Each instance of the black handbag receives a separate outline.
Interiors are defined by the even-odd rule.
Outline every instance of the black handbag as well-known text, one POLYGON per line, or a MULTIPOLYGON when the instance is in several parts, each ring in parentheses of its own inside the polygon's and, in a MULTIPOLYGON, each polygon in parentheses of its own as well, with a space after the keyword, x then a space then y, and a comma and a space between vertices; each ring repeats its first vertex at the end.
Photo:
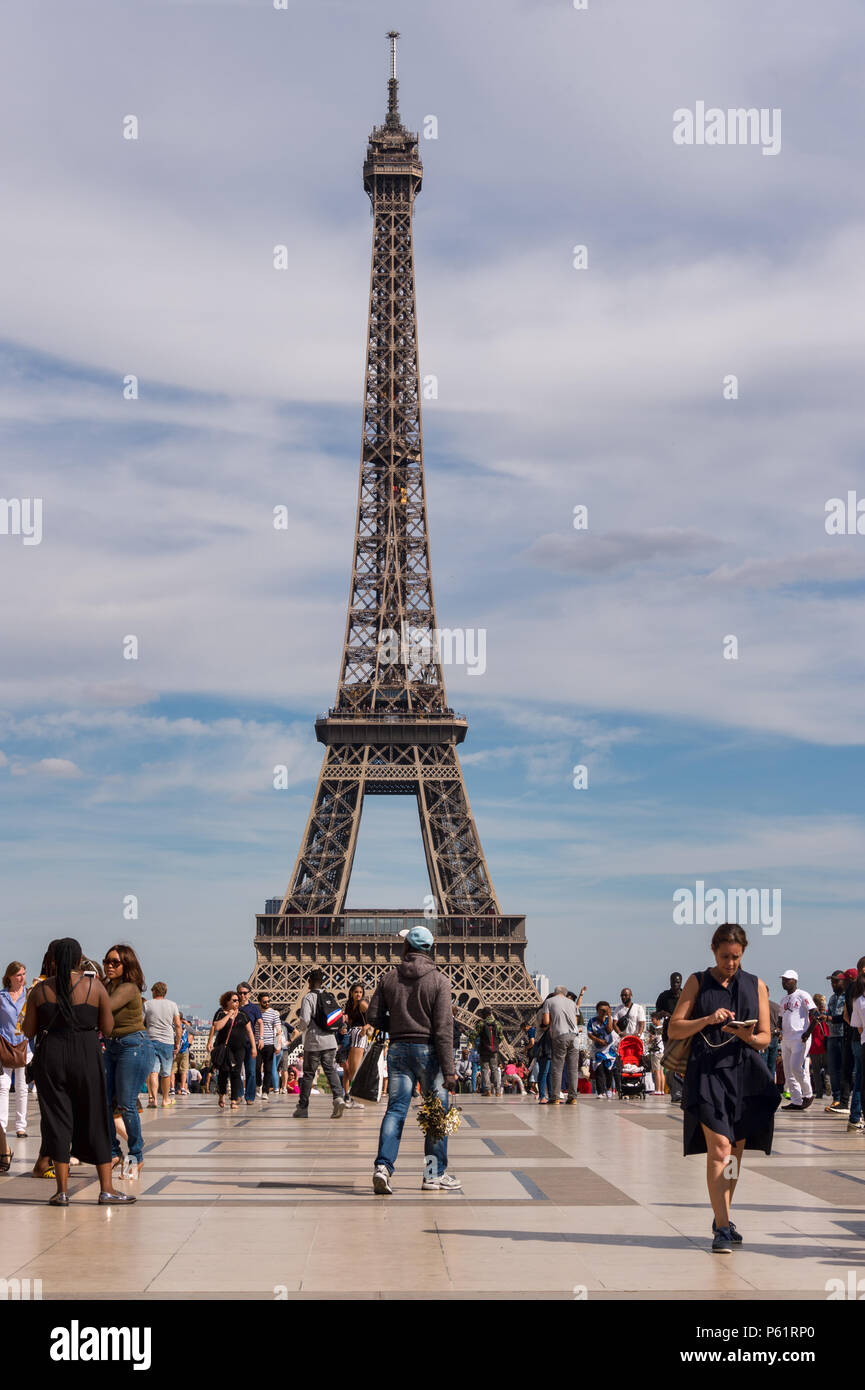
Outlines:
POLYGON ((373 1041, 366 1050, 366 1054, 351 1083, 350 1091, 351 1097, 377 1104, 381 1100, 385 1070, 383 1064, 385 1045, 383 1041, 373 1041))

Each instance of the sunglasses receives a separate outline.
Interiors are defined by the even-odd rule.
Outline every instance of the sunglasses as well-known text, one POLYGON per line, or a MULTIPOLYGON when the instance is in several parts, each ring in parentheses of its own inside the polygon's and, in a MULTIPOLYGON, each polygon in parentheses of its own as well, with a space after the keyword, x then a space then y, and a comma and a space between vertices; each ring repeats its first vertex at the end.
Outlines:
POLYGON ((103 964, 107 967, 122 966, 122 961, 118 958, 103 958, 103 964))

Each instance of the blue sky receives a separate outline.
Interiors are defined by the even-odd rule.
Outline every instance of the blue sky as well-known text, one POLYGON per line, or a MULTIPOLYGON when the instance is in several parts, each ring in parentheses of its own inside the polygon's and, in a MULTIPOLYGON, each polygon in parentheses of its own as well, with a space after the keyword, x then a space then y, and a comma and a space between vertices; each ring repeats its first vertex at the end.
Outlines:
MULTIPOLYGON (((35 969, 47 939, 69 930, 94 952, 127 937, 179 1000, 202 1009, 252 966, 253 913, 287 885, 321 761, 312 719, 333 701, 344 627, 356 494, 371 223, 360 175, 368 130, 384 115, 388 28, 400 28, 401 113, 412 129, 436 114, 439 139, 420 142, 426 172, 415 224, 422 371, 439 379, 424 421, 432 559, 439 624, 488 630, 486 673, 446 672, 451 703, 470 718, 463 760, 470 798, 503 910, 527 913, 529 966, 608 998, 627 982, 641 998, 706 960, 706 929, 673 925, 672 892, 693 884, 781 889, 784 925, 776 937, 755 932, 747 963, 771 981, 794 965, 810 988, 863 953, 863 658, 865 537, 825 534, 825 501, 865 485, 861 448, 863 121, 859 92, 865 17, 854 3, 699 6, 669 3, 572 6, 565 0, 437 5, 320 3, 315 7, 199 2, 18 12, 6 24, 13 64, 0 96, 8 213, 0 226, 4 276, 0 378, 3 496, 44 498, 42 545, 0 535, 0 823, 3 948, 35 969), (782 152, 673 145, 673 110, 696 103, 782 109, 782 152), (290 246, 290 270, 272 270, 274 244, 290 246), (139 896, 139 920, 122 921, 124 895, 139 896), (126 114, 139 115, 139 141, 121 139, 126 114), (139 660, 122 660, 124 635, 139 637, 139 660), (589 789, 572 789, 574 764, 589 766, 589 789), (289 505, 288 530, 272 529, 273 506, 289 505), (122 399, 125 374, 139 376, 139 400, 122 399), (739 400, 722 399, 725 374, 739 376, 739 400), (274 764, 289 766, 289 788, 272 789, 274 764), (575 504, 589 506, 589 530, 573 530, 575 504), (725 635, 738 635, 739 661, 722 659, 725 635), (588 270, 572 269, 574 245, 589 246, 588 270)), ((428 888, 413 806, 375 797, 366 803, 350 905, 420 905, 428 888)))

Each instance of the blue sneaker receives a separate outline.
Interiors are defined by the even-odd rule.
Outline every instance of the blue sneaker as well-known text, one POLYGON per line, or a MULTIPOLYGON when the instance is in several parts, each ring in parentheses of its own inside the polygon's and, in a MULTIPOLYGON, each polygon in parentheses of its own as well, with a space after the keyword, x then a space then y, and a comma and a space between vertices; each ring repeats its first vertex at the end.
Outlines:
POLYGON ((732 1254, 732 1239, 729 1227, 714 1228, 714 1236, 712 1244, 712 1253, 728 1254, 732 1254))
MULTIPOLYGON (((732 1221, 730 1221, 729 1226, 730 1238, 733 1245, 741 1245, 743 1242, 743 1238, 732 1221)), ((712 1230, 714 1235, 717 1231, 717 1227, 715 1221, 713 1220, 712 1230)))

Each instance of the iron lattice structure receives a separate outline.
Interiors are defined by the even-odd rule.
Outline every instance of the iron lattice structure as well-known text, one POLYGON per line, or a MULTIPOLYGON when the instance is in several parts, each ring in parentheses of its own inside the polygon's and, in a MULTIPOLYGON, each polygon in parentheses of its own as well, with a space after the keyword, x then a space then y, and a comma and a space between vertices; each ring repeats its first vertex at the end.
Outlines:
POLYGON ((362 178, 373 209, 373 235, 361 458, 351 588, 336 706, 316 721, 316 736, 326 749, 315 796, 289 886, 277 912, 257 916, 255 985, 269 990, 277 1004, 291 1009, 304 991, 303 976, 315 963, 328 971, 330 987, 339 993, 360 976, 370 988, 398 954, 399 942, 375 934, 365 942, 346 922, 410 920, 410 914, 343 914, 365 795, 415 795, 435 912, 436 958, 447 970, 466 1019, 483 1003, 515 1022, 539 1004, 538 996, 524 966, 524 919, 503 919, 472 814, 456 749, 468 731, 466 720, 448 707, 436 622, 427 527, 413 241, 413 206, 423 178, 417 135, 406 130, 399 115, 395 33, 391 33, 391 64, 386 121, 371 132, 362 178), (505 920, 520 929, 501 930, 505 920))

